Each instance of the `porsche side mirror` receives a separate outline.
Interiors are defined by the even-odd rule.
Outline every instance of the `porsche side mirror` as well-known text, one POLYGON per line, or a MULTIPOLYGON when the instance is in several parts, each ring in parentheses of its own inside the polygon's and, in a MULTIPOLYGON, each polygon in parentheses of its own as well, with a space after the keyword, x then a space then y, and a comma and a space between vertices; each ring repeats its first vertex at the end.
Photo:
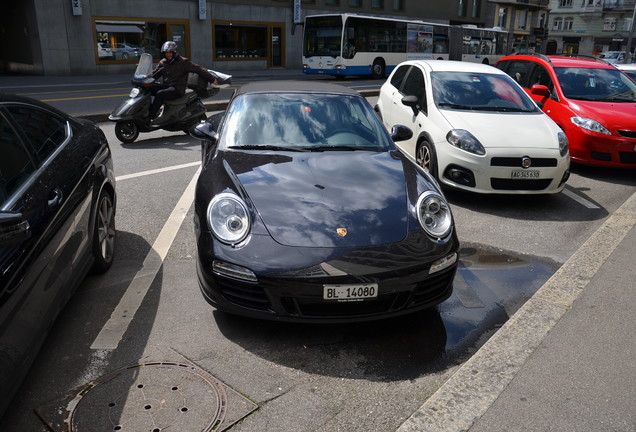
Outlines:
POLYGON ((396 125, 392 127, 391 134, 391 139, 395 142, 403 141, 411 139, 413 137, 413 133, 411 129, 406 126, 402 125, 396 125))

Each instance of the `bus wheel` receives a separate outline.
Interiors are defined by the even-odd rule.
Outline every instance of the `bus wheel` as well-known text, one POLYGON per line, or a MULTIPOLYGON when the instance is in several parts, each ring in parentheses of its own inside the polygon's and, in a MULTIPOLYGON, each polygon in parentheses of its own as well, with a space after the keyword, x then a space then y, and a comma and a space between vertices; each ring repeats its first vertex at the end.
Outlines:
POLYGON ((386 66, 384 61, 381 59, 377 59, 373 61, 372 70, 372 77, 375 79, 380 79, 384 78, 386 66))

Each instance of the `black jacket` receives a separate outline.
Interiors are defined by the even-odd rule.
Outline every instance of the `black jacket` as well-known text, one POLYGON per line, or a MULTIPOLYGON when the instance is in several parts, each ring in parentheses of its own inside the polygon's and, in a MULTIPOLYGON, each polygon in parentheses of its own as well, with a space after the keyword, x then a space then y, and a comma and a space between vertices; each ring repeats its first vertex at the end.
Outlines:
POLYGON ((166 85, 173 86, 184 96, 187 85, 188 72, 196 73, 210 82, 214 82, 217 78, 214 74, 210 73, 208 70, 186 58, 176 54, 171 61, 165 58, 160 61, 152 72, 152 77, 156 79, 162 76, 166 85))

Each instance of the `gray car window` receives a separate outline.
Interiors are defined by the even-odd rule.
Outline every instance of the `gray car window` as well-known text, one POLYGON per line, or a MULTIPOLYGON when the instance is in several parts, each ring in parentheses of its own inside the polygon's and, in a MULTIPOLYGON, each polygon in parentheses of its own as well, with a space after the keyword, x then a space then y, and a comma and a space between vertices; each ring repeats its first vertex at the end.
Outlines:
POLYGON ((66 139, 66 121, 51 113, 35 108, 21 105, 8 106, 8 110, 11 114, 16 122, 27 136, 30 142, 41 161, 46 160, 66 139))
POLYGON ((26 181, 36 168, 27 150, 11 126, 5 118, 0 115, 0 207, 2 207, 7 199, 26 181))

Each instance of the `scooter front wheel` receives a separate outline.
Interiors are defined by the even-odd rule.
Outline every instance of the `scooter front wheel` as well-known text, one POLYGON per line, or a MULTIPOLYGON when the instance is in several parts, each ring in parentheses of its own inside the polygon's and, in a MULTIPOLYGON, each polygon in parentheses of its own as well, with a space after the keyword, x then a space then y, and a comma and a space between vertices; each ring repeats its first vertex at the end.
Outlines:
POLYGON ((131 143, 135 141, 139 135, 139 129, 136 124, 132 121, 124 121, 120 122, 117 122, 115 126, 115 134, 118 139, 124 143, 131 143))

